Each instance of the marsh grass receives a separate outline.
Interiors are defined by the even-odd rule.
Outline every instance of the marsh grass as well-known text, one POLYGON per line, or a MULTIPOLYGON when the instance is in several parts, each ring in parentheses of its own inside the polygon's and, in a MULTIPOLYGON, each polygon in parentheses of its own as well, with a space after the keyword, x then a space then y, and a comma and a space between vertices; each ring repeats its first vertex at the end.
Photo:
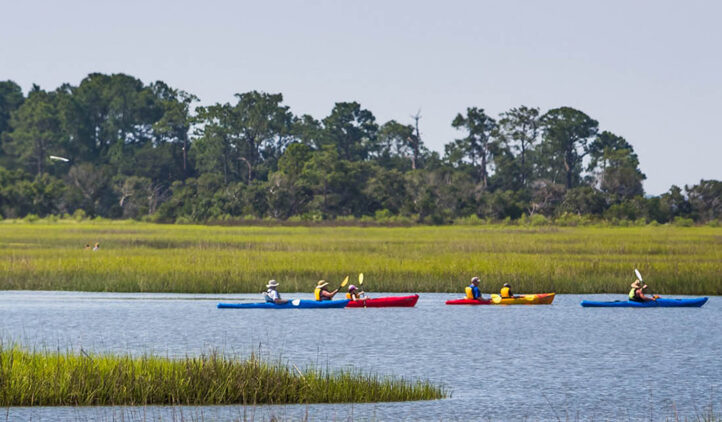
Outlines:
POLYGON ((96 354, 24 350, 15 345, 0 345, 0 406, 158 405, 280 404, 381 402, 440 399, 446 396, 445 390, 426 381, 411 381, 348 371, 300 370, 280 363, 269 364, 253 356, 245 360, 229 358, 217 353, 181 359, 172 359, 153 356, 136 357, 108 354, 96 354))
POLYGON ((511 282, 516 292, 599 293, 626 293, 636 266, 641 270, 653 293, 670 294, 722 294, 722 227, 587 227, 461 226, 365 227, 244 227, 165 225, 131 222, 78 222, 62 221, 55 223, 0 222, 0 289, 215 293, 259 292, 269 278, 278 279, 284 292, 311 291, 317 279, 340 280, 346 275, 365 272, 368 290, 393 292, 460 292, 473 275, 480 275, 482 291, 497 291, 502 283, 511 282), (101 250, 97 252, 83 250, 83 244, 101 242, 101 250))

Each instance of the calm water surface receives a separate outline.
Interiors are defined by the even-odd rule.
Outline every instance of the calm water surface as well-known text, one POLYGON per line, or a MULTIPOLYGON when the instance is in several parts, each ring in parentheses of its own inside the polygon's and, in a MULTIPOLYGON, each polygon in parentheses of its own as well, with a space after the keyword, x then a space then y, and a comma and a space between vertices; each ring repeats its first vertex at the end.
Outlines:
MULTIPOLYGON (((0 415, 0 420, 154 420, 299 419, 307 416, 311 420, 488 420, 658 420, 675 416, 694 417, 711 405, 719 412, 722 408, 722 297, 713 297, 700 309, 581 309, 581 295, 560 295, 550 306, 444 306, 450 294, 423 294, 414 309, 266 310, 216 310, 217 301, 254 301, 259 295, 200 295, 44 292, 0 292, 0 337, 29 347, 143 354, 148 353, 178 357, 219 350, 229 354, 245 355, 260 350, 265 356, 302 366, 312 364, 334 368, 352 366, 378 373, 428 379, 443 385, 451 392, 451 398, 438 401, 355 405, 177 407, 117 408, 9 408, 0 415)), ((584 295, 595 300, 614 300, 620 296, 584 295)), ((311 295, 292 295, 307 299, 311 295)))

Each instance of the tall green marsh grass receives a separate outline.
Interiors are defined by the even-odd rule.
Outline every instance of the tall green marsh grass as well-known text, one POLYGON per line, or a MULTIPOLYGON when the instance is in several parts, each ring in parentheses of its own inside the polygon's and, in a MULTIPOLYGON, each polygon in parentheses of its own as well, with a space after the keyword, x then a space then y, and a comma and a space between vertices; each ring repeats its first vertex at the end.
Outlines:
POLYGON ((479 225, 475 226, 352 227, 240 227, 169 225, 129 222, 75 222, 62 220, 56 223, 0 221, 0 289, 221 293, 236 292, 259 292, 269 278, 279 280, 283 292, 311 291, 319 279, 340 280, 346 275, 364 271, 368 290, 391 292, 460 292, 472 276, 480 275, 482 291, 497 291, 503 282, 511 282, 516 292, 599 293, 625 293, 634 278, 633 268, 639 268, 654 294, 722 294, 722 227, 576 227, 479 225), (99 241, 102 248, 96 252, 83 250, 84 244, 99 241))
POLYGON ((135 357, 107 354, 77 354, 69 352, 29 351, 17 347, 0 344, 0 406, 149 405, 153 404, 172 405, 266 404, 377 402, 441 399, 447 395, 444 389, 424 381, 411 381, 346 371, 331 372, 314 369, 301 370, 281 364, 268 364, 252 356, 246 360, 237 360, 213 353, 193 358, 171 359, 152 356, 135 357))

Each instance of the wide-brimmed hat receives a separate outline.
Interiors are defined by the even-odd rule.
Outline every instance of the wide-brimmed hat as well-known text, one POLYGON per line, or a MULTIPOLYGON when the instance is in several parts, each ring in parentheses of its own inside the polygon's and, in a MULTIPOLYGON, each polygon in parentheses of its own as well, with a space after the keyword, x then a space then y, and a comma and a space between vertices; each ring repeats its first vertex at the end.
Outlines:
POLYGON ((317 289, 320 288, 326 287, 328 284, 329 283, 324 280, 319 280, 316 287, 317 289))
POLYGON ((279 283, 274 280, 270 280, 266 286, 268 288, 275 287, 279 286, 279 283))
POLYGON ((641 284, 639 280, 636 280, 629 286, 636 289, 641 287, 641 284))

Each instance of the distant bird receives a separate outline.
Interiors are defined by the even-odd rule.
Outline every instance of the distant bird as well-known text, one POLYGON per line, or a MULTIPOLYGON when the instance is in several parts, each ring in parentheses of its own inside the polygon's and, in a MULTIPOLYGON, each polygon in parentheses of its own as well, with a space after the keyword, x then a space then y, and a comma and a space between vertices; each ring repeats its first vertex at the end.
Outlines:
POLYGON ((51 155, 48 157, 52 160, 62 161, 65 162, 69 162, 70 160, 66 158, 52 155, 51 155))

